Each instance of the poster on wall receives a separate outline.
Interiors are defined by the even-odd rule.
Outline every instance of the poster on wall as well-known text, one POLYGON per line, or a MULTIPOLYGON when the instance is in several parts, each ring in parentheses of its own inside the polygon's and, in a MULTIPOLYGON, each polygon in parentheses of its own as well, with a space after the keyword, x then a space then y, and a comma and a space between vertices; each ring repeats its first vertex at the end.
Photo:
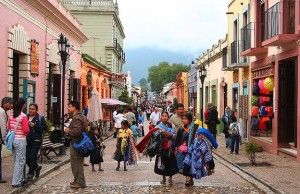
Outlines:
POLYGON ((39 43, 35 40, 31 40, 31 69, 30 67, 31 71, 31 75, 34 77, 39 75, 39 43))

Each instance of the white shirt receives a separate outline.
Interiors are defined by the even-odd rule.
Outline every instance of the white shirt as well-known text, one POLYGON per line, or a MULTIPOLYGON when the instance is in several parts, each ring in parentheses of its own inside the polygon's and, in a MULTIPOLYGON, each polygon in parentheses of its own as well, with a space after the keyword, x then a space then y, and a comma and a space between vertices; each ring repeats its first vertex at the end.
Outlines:
POLYGON ((152 112, 150 116, 150 120, 152 124, 152 125, 156 125, 159 120, 160 122, 160 114, 161 113, 157 112, 158 113, 152 112))
POLYGON ((242 136, 243 135, 243 131, 241 126, 240 123, 234 122, 235 123, 231 123, 229 127, 230 133, 229 131, 230 135, 235 124, 237 124, 238 129, 239 131, 239 135, 242 136))
POLYGON ((0 137, 1 138, 0 142, 1 144, 1 140, 4 140, 4 138, 7 132, 7 125, 8 117, 5 110, 1 107, 0 108, 0 125, 2 137, 0 137))
POLYGON ((124 115, 120 113, 115 116, 115 120, 116 128, 121 128, 121 123, 124 119, 125 121, 124 115))

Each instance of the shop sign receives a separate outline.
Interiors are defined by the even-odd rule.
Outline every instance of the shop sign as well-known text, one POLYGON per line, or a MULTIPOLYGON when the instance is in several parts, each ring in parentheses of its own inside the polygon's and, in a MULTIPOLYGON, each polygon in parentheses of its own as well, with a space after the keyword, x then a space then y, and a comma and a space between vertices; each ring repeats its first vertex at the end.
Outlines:
POLYGON ((257 70, 253 70, 253 79, 255 79, 265 77, 271 76, 275 75, 273 73, 273 69, 272 67, 268 67, 266 68, 257 70))
POLYGON ((30 63, 31 67, 31 75, 34 77, 39 75, 39 45, 38 41, 37 43, 35 39, 31 40, 31 65, 30 63))

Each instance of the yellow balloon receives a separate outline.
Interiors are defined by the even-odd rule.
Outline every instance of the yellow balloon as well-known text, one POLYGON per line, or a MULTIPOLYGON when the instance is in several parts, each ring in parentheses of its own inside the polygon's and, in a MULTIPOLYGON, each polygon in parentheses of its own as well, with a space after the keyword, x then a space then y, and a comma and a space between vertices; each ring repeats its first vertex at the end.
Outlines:
POLYGON ((267 77, 266 79, 265 77, 264 83, 263 83, 265 88, 270 91, 273 91, 274 87, 274 78, 272 77, 267 77))

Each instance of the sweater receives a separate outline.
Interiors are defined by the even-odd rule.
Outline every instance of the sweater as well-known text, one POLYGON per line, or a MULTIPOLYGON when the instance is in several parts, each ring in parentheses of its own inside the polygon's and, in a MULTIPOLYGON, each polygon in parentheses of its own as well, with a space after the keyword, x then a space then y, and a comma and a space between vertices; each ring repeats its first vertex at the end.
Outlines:
POLYGON ((19 119, 21 119, 18 126, 16 130, 15 137, 15 139, 26 139, 27 134, 29 133, 28 120, 27 115, 25 115, 22 111, 21 113, 18 117, 14 118, 13 117, 13 113, 10 114, 8 121, 8 130, 13 131, 14 131, 16 125, 19 119))

